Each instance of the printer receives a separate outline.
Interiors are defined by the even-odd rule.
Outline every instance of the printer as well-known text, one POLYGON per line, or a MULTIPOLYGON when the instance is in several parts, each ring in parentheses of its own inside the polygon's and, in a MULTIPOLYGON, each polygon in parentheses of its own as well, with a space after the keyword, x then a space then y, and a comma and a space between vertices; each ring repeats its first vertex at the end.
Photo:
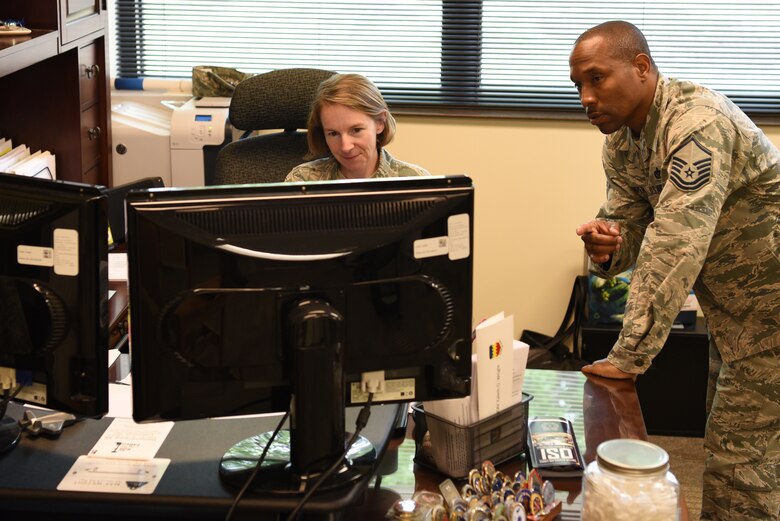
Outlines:
POLYGON ((122 185, 148 176, 160 177, 166 186, 203 186, 210 183, 218 151, 233 139, 233 129, 228 117, 230 98, 207 98, 180 100, 157 100, 151 97, 125 96, 115 93, 112 108, 112 130, 117 153, 113 155, 113 185, 122 185))
POLYGON ((230 98, 216 97, 204 97, 202 98, 193 98, 173 110, 171 117, 170 134, 171 172, 171 185, 177 187, 210 185, 214 167, 219 150, 232 141, 233 130, 228 118, 230 98))

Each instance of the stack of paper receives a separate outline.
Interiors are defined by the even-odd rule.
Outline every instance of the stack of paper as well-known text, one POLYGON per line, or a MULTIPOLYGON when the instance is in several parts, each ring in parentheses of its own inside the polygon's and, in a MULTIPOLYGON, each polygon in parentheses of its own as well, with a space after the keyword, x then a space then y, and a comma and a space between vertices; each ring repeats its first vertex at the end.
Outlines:
POLYGON ((472 360, 472 372, 471 395, 465 398, 425 402, 424 407, 426 412, 462 426, 468 426, 494 415, 522 401, 522 390, 529 349, 528 344, 513 339, 513 316, 505 317, 502 312, 482 322, 476 327, 472 360))
POLYGON ((0 172, 49 179, 56 179, 55 156, 48 151, 39 151, 31 153, 30 148, 23 144, 14 147, 11 139, 0 138, 0 172))
POLYGON ((154 457, 173 426, 173 422, 137 424, 130 418, 115 418, 92 449, 85 455, 79 456, 57 487, 58 490, 85 492, 96 492, 138 494, 152 494, 169 465, 171 459, 154 457))

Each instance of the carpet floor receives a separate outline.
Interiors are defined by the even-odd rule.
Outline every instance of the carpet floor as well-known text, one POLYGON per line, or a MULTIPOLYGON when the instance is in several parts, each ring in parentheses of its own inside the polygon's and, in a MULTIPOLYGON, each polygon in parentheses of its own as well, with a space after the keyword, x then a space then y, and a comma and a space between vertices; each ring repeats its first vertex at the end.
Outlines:
POLYGON ((670 455, 670 470, 678 480, 689 511, 689 519, 693 521, 699 519, 701 510, 702 476, 704 468, 705 454, 703 444, 703 438, 668 436, 660 436, 650 435, 647 440, 661 447, 670 455))

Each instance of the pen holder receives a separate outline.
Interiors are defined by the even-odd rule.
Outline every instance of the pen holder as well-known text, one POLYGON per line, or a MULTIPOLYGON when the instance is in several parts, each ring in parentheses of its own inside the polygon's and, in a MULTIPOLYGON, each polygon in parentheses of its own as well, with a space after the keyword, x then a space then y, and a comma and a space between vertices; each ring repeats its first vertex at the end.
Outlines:
POLYGON ((467 477, 471 468, 478 468, 485 459, 497 464, 519 455, 525 451, 526 447, 529 402, 534 398, 531 394, 523 393, 522 401, 496 414, 469 426, 458 425, 432 414, 426 414, 421 403, 412 404, 412 411, 414 422, 415 456, 414 461, 418 464, 432 468, 453 478, 467 477))

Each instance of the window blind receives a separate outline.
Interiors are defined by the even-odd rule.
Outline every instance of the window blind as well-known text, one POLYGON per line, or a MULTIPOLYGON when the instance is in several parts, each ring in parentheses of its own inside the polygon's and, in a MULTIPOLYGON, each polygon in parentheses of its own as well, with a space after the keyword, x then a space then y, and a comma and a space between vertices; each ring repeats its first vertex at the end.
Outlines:
POLYGON ((400 0, 379 2, 352 0, 115 0, 116 77, 189 77, 194 65, 226 66, 253 73, 288 67, 311 67, 364 74, 375 81, 392 107, 474 110, 580 111, 578 97, 569 78, 568 56, 575 38, 588 28, 606 20, 621 19, 634 23, 645 33, 656 63, 665 75, 692 80, 725 93, 751 115, 780 114, 780 1, 735 2, 722 0, 638 1, 466 1, 400 0))

